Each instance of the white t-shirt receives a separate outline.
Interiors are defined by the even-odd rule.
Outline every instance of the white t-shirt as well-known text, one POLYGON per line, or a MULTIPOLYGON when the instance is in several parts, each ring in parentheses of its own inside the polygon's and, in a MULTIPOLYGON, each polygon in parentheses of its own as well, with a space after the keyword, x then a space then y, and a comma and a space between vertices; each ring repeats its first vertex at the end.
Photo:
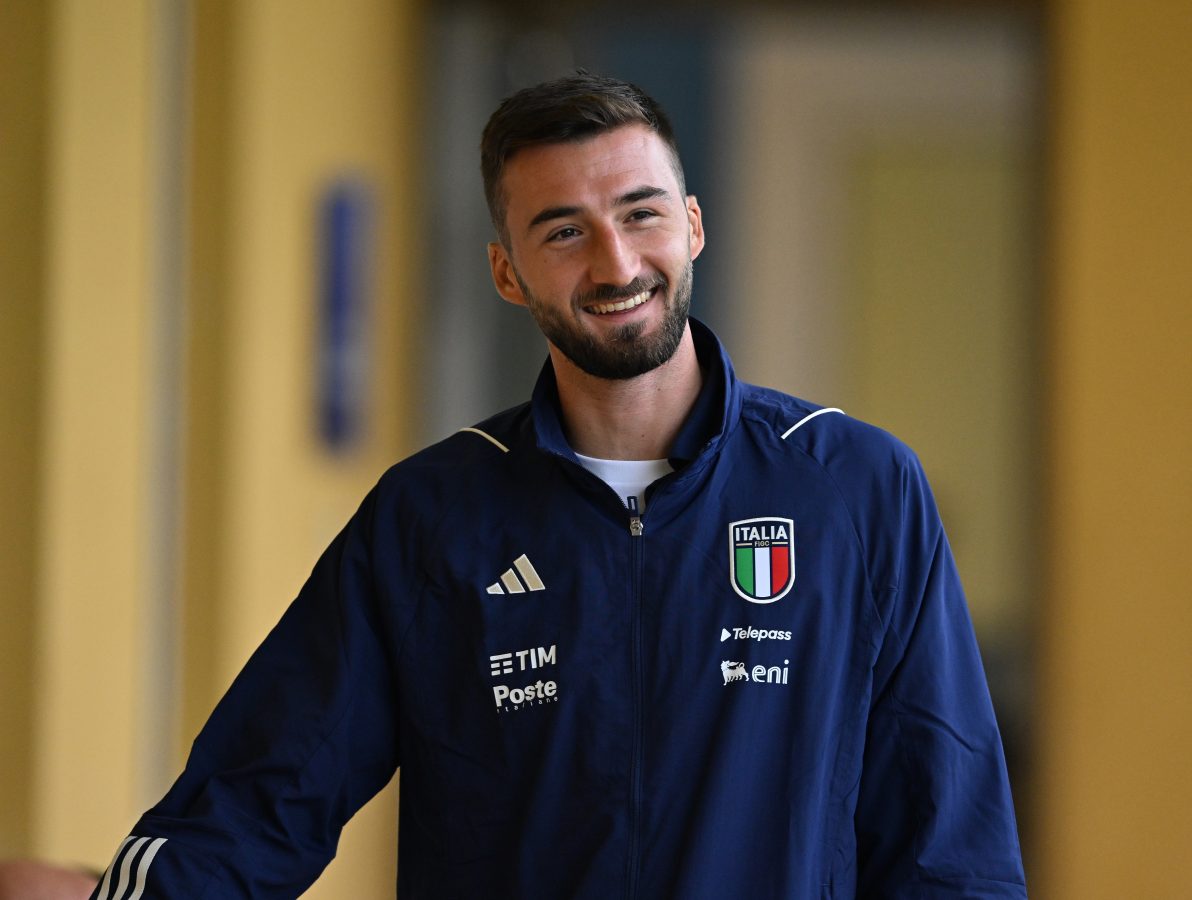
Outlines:
POLYGON ((630 496, 636 498, 639 513, 645 510, 645 488, 656 480, 673 471, 673 468, 667 459, 647 460, 610 460, 589 457, 576 453, 578 460, 587 469, 614 489, 628 508, 630 496))

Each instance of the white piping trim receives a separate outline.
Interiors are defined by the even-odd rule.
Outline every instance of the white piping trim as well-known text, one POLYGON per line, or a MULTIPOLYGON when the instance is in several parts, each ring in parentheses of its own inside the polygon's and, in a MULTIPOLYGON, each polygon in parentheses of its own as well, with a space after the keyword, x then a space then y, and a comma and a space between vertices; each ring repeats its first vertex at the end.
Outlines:
POLYGON ((827 413, 837 413, 844 414, 842 409, 836 408, 823 408, 807 415, 792 426, 780 436, 783 441, 796 430, 806 423, 820 415, 827 413))
POLYGON ((490 442, 504 452, 508 453, 509 449, 496 439, 482 430, 472 427, 466 427, 459 430, 462 432, 471 432, 481 436, 490 442))

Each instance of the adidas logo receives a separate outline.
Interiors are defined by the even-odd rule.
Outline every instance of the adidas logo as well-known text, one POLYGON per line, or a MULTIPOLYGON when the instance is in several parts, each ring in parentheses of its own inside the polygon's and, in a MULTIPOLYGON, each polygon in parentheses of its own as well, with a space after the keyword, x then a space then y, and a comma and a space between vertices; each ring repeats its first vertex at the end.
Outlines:
POLYGON ((537 572, 524 553, 514 563, 512 567, 505 571, 497 582, 487 586, 486 593, 492 595, 517 594, 529 591, 533 592, 545 590, 545 586, 537 572))

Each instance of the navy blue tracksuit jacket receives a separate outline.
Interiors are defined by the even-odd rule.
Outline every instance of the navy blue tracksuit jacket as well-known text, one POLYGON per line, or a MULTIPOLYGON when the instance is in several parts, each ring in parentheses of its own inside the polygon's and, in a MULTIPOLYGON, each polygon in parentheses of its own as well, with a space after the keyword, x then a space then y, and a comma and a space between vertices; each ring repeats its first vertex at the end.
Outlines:
POLYGON ((388 470, 319 562, 301 592, 215 709, 175 786, 134 827, 94 895, 102 900, 296 897, 333 857, 342 824, 400 768, 399 898, 755 898, 1024 898, 1025 887, 1001 743, 960 583, 927 482, 915 456, 892 436, 839 413, 738 381, 712 332, 692 322, 706 385, 674 448, 675 471, 649 486, 642 515, 578 464, 563 435, 553 372, 548 361, 530 402, 456 434, 388 470))

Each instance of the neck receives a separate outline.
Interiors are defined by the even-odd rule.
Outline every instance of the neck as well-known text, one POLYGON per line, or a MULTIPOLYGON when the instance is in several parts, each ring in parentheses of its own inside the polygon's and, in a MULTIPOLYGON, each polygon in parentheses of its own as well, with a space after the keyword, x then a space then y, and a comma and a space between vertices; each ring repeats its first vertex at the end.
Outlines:
POLYGON ((702 384, 702 378, 689 325, 673 357, 657 369, 631 379, 615 380, 596 378, 580 370, 551 345, 551 353, 568 439, 576 452, 596 458, 641 460, 667 458, 678 433, 696 401, 702 384))

